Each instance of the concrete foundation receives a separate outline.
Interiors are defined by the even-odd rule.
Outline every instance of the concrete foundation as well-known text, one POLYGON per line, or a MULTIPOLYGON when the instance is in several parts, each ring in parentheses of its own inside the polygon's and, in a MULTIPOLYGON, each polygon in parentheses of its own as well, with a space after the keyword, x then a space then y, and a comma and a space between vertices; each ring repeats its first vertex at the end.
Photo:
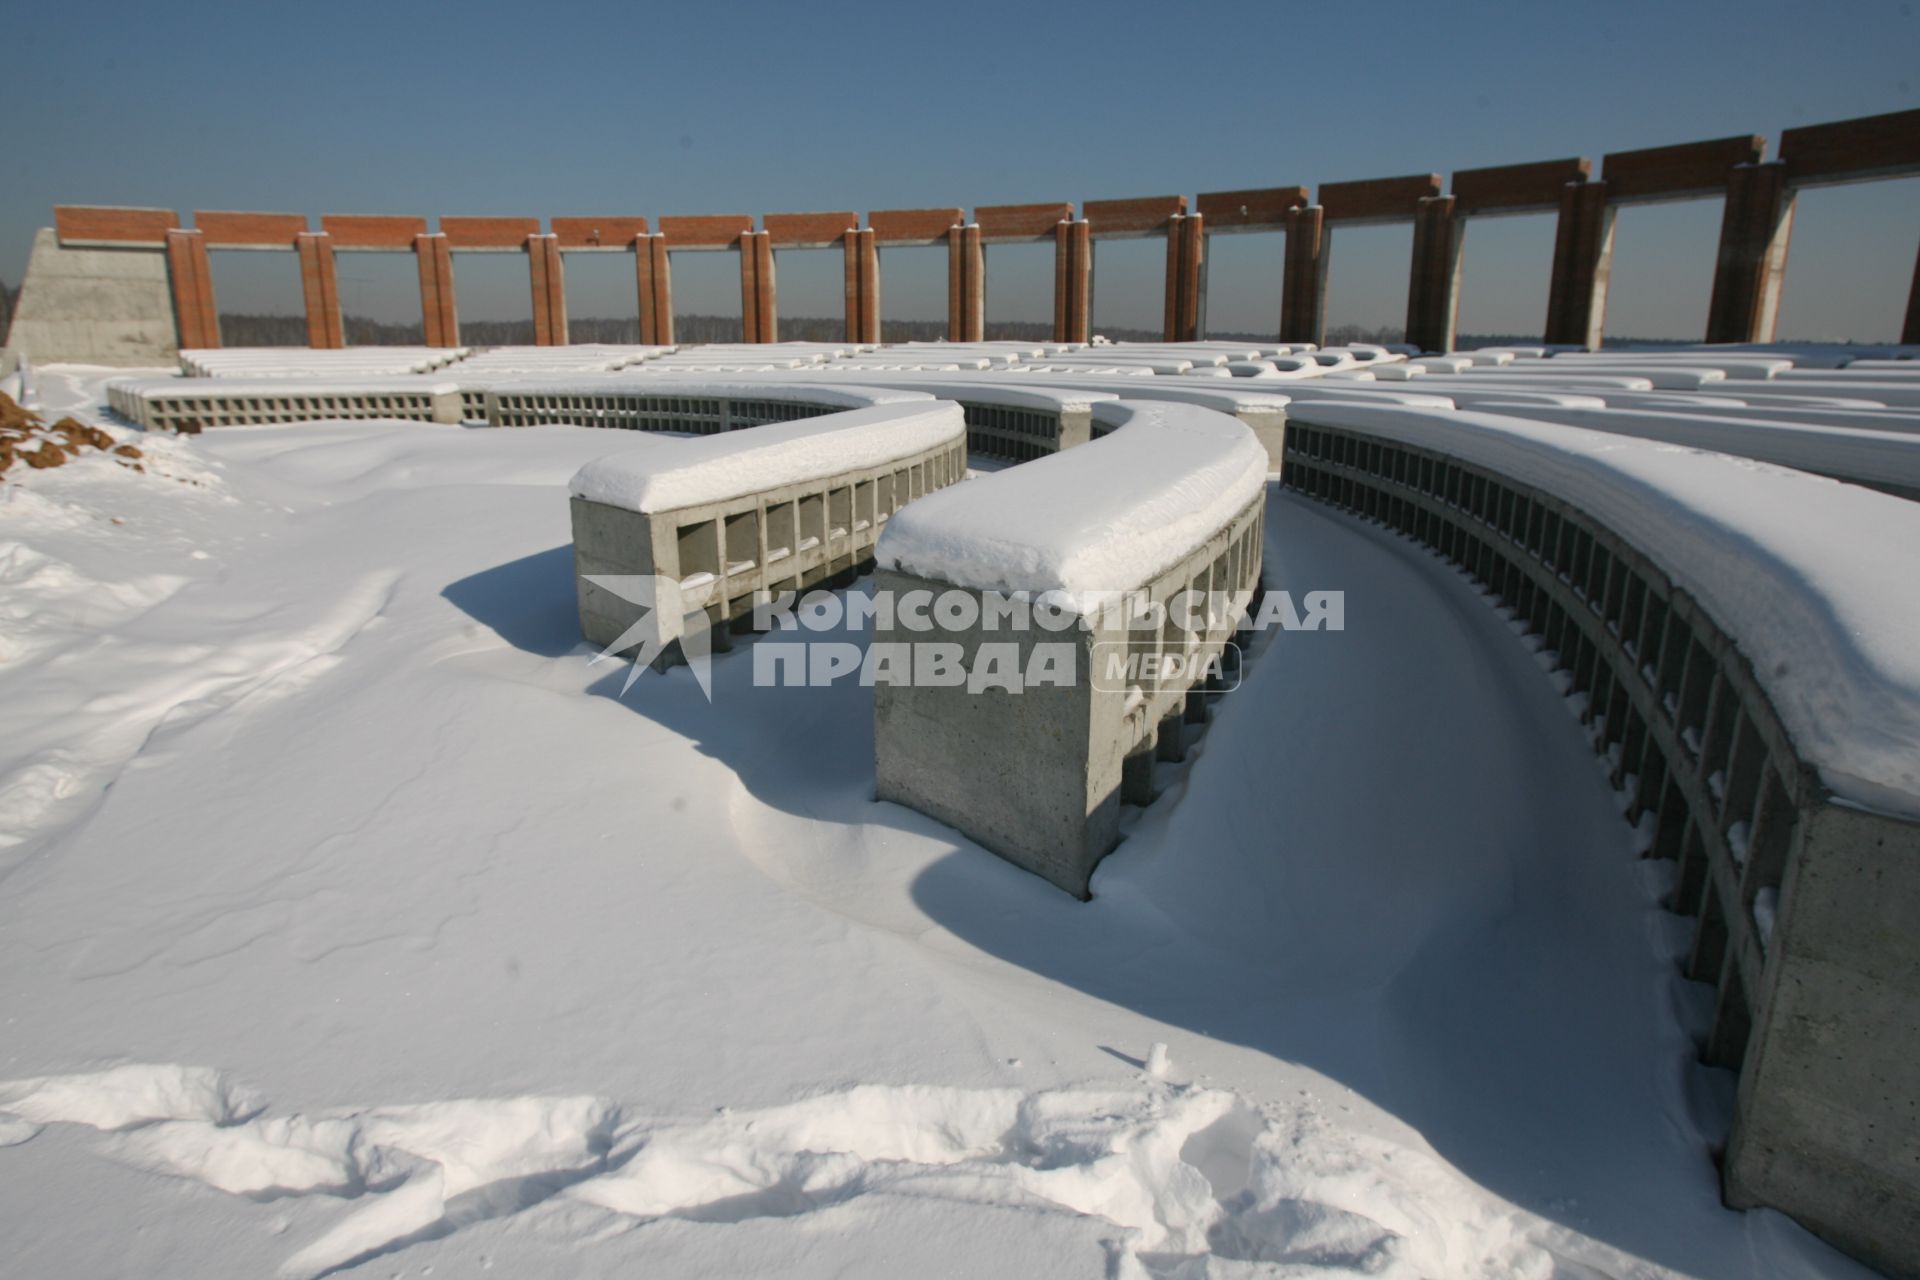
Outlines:
POLYGON ((150 248, 64 248, 51 227, 36 232, 33 249, 5 346, 25 353, 34 363, 68 362, 123 366, 165 366, 177 360, 176 325, 166 257, 150 248))

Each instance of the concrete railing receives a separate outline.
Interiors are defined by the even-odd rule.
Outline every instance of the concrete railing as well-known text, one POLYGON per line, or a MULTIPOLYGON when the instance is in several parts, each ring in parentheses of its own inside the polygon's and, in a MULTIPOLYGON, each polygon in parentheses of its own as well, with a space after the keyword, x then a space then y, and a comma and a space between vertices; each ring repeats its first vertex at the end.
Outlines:
POLYGON ((692 627, 704 627, 716 650, 729 647, 729 625, 749 618, 756 601, 850 575, 869 561, 881 529, 908 503, 961 480, 966 474, 965 424, 959 408, 924 396, 763 427, 750 433, 669 442, 600 460, 582 469, 571 482, 573 542, 582 635, 602 646, 620 643, 634 624, 650 616, 662 663, 673 661, 692 627), (632 599, 591 579, 608 575, 662 579, 674 598, 632 599))
POLYGON ((1236 622, 1227 609, 1204 611, 1206 601, 1248 603, 1260 576, 1267 458, 1249 430, 1225 415, 1180 404, 1101 404, 1102 412, 1125 413, 1132 420, 1102 440, 976 480, 911 509, 890 525, 877 550, 876 588, 896 604, 879 615, 875 645, 943 645, 969 674, 989 665, 1029 674, 1047 665, 1053 682, 1023 681, 1019 692, 921 680, 876 685, 877 794, 939 818, 1002 856, 1084 899, 1094 867, 1118 840, 1120 803, 1151 800, 1153 759, 1182 759, 1188 725, 1206 719, 1206 676, 1217 673, 1236 622), (1189 591, 1200 594, 1201 613, 1167 607, 1189 591), (904 607, 920 591, 937 603, 921 615, 904 607))
MULTIPOLYGON (((988 246, 1048 242, 1054 246, 1054 340, 1064 344, 1089 340, 1096 241, 1153 237, 1167 245, 1162 331, 1168 342, 1205 337, 1209 240, 1217 234, 1272 234, 1285 275, 1274 305, 1281 343, 1323 342, 1332 242, 1340 228, 1399 223, 1413 229, 1404 332, 1422 350, 1451 350, 1463 277, 1463 242, 1470 224, 1491 217, 1540 213, 1558 219, 1543 331, 1547 342, 1597 347, 1602 340, 1618 209, 1654 201, 1719 200, 1723 213, 1703 336, 1710 342, 1767 341, 1774 336, 1798 191, 1824 185, 1900 178, 1920 173, 1920 110, 1786 129, 1771 161, 1764 138, 1744 135, 1608 154, 1598 163, 1579 157, 1357 181, 1109 200, 1000 207, 869 211, 787 214, 750 215, 553 217, 544 233, 538 217, 442 217, 435 233, 423 217, 325 215, 316 232, 305 215, 201 211, 187 222, 172 210, 62 206, 36 241, 9 342, 41 359, 156 364, 176 347, 218 347, 219 335, 209 250, 244 248, 296 254, 311 347, 343 347, 336 253, 411 252, 418 259, 423 327, 429 347, 458 346, 455 259, 474 253, 518 253, 526 257, 536 343, 563 346, 567 340, 566 255, 619 252, 633 259, 638 333, 643 344, 673 344, 672 256, 720 251, 738 258, 743 331, 749 344, 778 341, 775 251, 819 250, 844 258, 846 337, 864 343, 880 341, 880 247, 943 246, 948 254, 948 338, 960 343, 983 337, 988 246)), ((1902 341, 1920 344, 1920 272, 1915 272, 1902 341)), ((1903 277, 1915 267, 1905 261, 1888 266, 1903 277)))
POLYGON ((1920 1006, 1920 673, 1900 654, 1920 620, 1920 595, 1901 576, 1859 571, 1861 561, 1920 544, 1920 510, 1891 498, 1795 473, 1508 418, 1319 404, 1293 407, 1284 485, 1389 527, 1459 563, 1517 615, 1566 673, 1568 691, 1655 857, 1674 862, 1669 908, 1695 921, 1684 971, 1717 991, 1702 1058, 1739 1072, 1736 1114, 1722 1169, 1729 1204, 1780 1208, 1855 1255, 1897 1271, 1920 1255, 1920 1221, 1906 1211, 1920 1199, 1920 1122, 1913 1111, 1920 1006), (1784 509, 1796 514, 1790 533, 1774 517, 1784 509))
POLYGON ((490 385, 484 390, 483 419, 495 427, 570 425, 705 435, 813 417, 884 404, 934 399, 925 391, 888 389, 849 382, 823 382, 682 375, 594 380, 526 379, 490 385))
POLYGON ((225 378, 115 379, 107 387, 109 407, 116 413, 151 430, 195 432, 210 427, 274 424, 330 419, 389 418, 453 424, 462 421, 461 390, 456 382, 433 376, 395 376, 313 381, 290 378, 233 379, 225 378))

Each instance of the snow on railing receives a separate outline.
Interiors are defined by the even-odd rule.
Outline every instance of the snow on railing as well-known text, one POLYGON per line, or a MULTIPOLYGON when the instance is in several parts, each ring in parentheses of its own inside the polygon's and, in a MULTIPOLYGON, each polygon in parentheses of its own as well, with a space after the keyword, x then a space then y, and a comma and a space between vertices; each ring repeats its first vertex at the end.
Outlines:
POLYGON ((876 588, 897 602, 923 591, 955 603, 918 616, 901 607, 881 612, 874 645, 910 645, 915 679, 876 685, 877 794, 944 820, 1015 863, 1084 898, 1094 866, 1117 842, 1120 803, 1150 800, 1154 758, 1182 759, 1187 725, 1205 721, 1208 687, 1238 655, 1227 643, 1242 623, 1228 606, 1248 603, 1259 579, 1268 455, 1246 426, 1218 412, 1177 403, 1100 401, 1095 412, 1123 426, 1095 442, 984 477, 912 507, 890 524, 876 551, 876 588), (977 671, 995 664, 1030 673, 1044 666, 1048 679, 1022 682, 1017 694, 977 686, 977 671), (923 654, 944 648, 970 674, 958 683, 918 679, 923 654), (998 633, 988 621, 997 602, 1023 602, 1029 622, 998 633))
POLYGON ((648 657, 662 665, 675 659, 693 630, 718 650, 730 646, 728 624, 748 618, 756 603, 784 591, 799 591, 828 580, 846 582, 869 561, 880 531, 907 503, 959 481, 966 475, 965 422, 958 406, 919 396, 688 441, 660 441, 588 464, 571 481, 573 541, 581 627, 585 638, 595 644, 653 645, 648 657), (594 578, 647 578, 665 585, 643 600, 594 578), (646 634, 633 637, 629 628, 649 618, 646 634))
POLYGON ((1381 523, 1459 563, 1509 609, 1560 677, 1653 857, 1672 860, 1671 909, 1695 920, 1686 973, 1718 989, 1704 1059, 1741 1072, 1735 1123, 1723 1164, 1728 1203, 1772 1205, 1829 1228, 1903 1174, 1894 1155, 1920 1141, 1910 1102, 1911 1042, 1886 1030, 1920 1025, 1920 939, 1910 915, 1920 896, 1920 596, 1910 561, 1920 542, 1920 506, 1876 492, 1741 458, 1511 417, 1324 404, 1292 406, 1284 484, 1381 523), (1846 1135, 1871 1131, 1884 1137, 1864 1146, 1846 1135))

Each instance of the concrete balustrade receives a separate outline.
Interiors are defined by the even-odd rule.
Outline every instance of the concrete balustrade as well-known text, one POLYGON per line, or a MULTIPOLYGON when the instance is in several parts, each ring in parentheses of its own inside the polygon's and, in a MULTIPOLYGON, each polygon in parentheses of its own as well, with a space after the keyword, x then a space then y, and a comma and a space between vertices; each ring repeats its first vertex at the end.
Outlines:
POLYGON ((115 379, 107 384, 109 407, 120 416, 152 430, 196 432, 205 428, 341 419, 388 418, 450 424, 462 422, 462 401, 459 383, 441 378, 396 376, 303 382, 295 378, 238 379, 224 378, 115 379))
POLYGON ((596 381, 526 380, 491 386, 485 393, 485 421, 500 427, 569 425, 708 435, 888 404, 933 400, 927 391, 839 383, 683 377, 635 378, 596 381))
POLYGON ((877 795, 939 818, 1015 864, 1084 899, 1095 866, 1117 843, 1121 802, 1149 803, 1154 760, 1181 760, 1189 731, 1206 721, 1208 674, 1217 673, 1236 624, 1226 609, 1192 616, 1168 605, 1190 591, 1205 599, 1249 603, 1260 575, 1267 459, 1249 430, 1224 414, 1176 403, 1101 403, 1117 428, 1098 441, 971 481, 900 514, 879 541, 875 584, 897 607, 879 618, 874 645, 913 645, 914 680, 875 686, 877 795), (1061 683, 1025 683, 1019 692, 921 679, 928 646, 944 646, 970 674, 998 659, 1018 674, 1056 657, 1067 664, 1061 683), (1047 617, 1024 626, 996 623, 995 601, 1023 599, 1047 617), (913 592, 940 603, 916 620, 904 607, 913 592))
POLYGON ((1654 856, 1673 863, 1668 907, 1694 921, 1685 974, 1714 988, 1713 1016, 1699 1043, 1703 1060, 1739 1072, 1735 1117, 1722 1162, 1728 1203, 1777 1207, 1857 1256, 1897 1272, 1920 1254, 1920 1168, 1920 1123, 1912 1110, 1920 1048, 1920 781, 1888 761, 1920 740, 1920 687, 1885 658, 1888 619, 1914 615, 1911 585, 1853 572, 1863 548, 1920 544, 1920 513, 1907 503, 1783 471, 1757 471, 1730 460, 1500 417, 1323 404, 1293 405, 1284 482, 1288 488, 1394 529, 1461 565, 1541 639, 1654 856), (1773 511, 1791 506, 1820 533, 1813 550, 1771 532, 1773 511), (1856 726, 1893 756, 1864 751, 1851 735, 1856 726))
POLYGON ((653 618, 648 638, 661 644, 660 664, 675 661, 691 627, 705 628, 715 650, 730 647, 729 625, 749 619, 756 600, 850 576, 869 561, 882 528, 908 503, 960 481, 966 474, 965 422, 959 407, 924 396, 699 440, 655 442, 651 448, 589 463, 571 482, 573 545, 582 633, 591 644, 617 644, 637 621, 653 618), (604 575, 652 577, 672 583, 676 600, 635 601, 589 578, 604 575))

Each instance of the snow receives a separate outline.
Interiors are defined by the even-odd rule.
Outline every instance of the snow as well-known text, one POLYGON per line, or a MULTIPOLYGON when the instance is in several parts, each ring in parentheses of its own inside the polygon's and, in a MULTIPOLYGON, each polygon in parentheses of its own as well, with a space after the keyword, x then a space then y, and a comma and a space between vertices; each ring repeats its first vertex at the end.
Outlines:
POLYGON ((666 449, 650 447, 620 453, 589 463, 574 476, 568 488, 573 496, 638 512, 652 513, 724 501, 849 471, 880 466, 964 440, 967 427, 959 405, 931 400, 875 406, 678 442, 666 449))
MULTIPOLYGON (((55 802, 17 820, 0 858, 0 1215, 10 1275, 271 1276, 1087 1276, 1130 1280, 1270 1276, 1867 1277, 1778 1214, 1724 1209, 1713 1164, 1730 1077, 1697 1064, 1698 986, 1677 979, 1672 940, 1686 923, 1662 911, 1580 725, 1466 579, 1404 541, 1280 492, 1267 496, 1266 570, 1276 588, 1346 590, 1346 632, 1283 634, 1258 647, 1201 741, 1077 903, 925 818, 872 800, 872 696, 856 687, 753 689, 748 641, 716 662, 711 705, 686 670, 624 681, 578 640, 565 508, 568 478, 627 438, 567 426, 498 431, 367 420, 146 437, 147 475, 85 460, 0 482, 0 542, 19 573, 0 594, 0 794, 30 774, 55 802)), ((103 371, 50 367, 38 376, 48 409, 98 419, 103 371)))
POLYGON ((1697 600, 1744 651, 1797 750, 1837 795, 1873 809, 1920 818, 1920 652, 1910 642, 1920 631, 1920 594, 1910 569, 1911 548, 1920 547, 1920 504, 1785 468, 1685 447, 1489 414, 1323 404, 1294 408, 1294 421, 1362 430, 1445 451, 1549 492, 1586 512, 1646 554, 1697 600))
POLYGON ((1051 595, 1063 608, 1082 613, 1107 594, 1137 587, 1183 559, 1261 493, 1269 465, 1266 453, 1246 425, 1211 410, 1165 402, 1105 401, 1100 409, 1130 419, 1106 436, 1076 448, 986 476, 917 501, 892 517, 875 550, 878 563, 905 573, 976 589, 1051 595))

